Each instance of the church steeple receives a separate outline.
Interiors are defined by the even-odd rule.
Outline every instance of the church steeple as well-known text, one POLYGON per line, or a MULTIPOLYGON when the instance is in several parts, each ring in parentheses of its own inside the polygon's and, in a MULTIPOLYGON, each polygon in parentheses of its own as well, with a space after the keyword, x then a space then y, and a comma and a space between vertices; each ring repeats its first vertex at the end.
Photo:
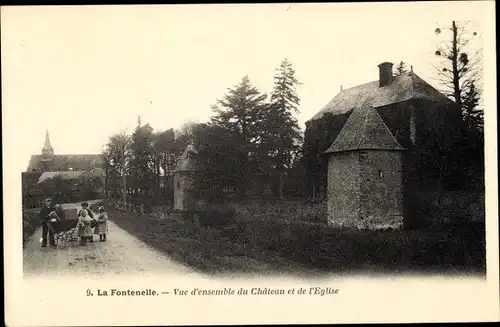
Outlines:
POLYGON ((51 160, 53 159, 54 151, 50 143, 50 140, 48 130, 46 130, 46 133, 44 145, 42 149, 42 160, 51 160))

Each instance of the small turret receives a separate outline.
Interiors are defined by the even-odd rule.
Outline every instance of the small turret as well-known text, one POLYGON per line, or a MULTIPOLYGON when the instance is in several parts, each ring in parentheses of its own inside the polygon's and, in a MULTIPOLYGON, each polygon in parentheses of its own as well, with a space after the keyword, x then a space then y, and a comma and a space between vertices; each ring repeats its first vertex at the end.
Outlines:
POLYGON ((192 144, 188 144, 180 159, 174 172, 174 210, 187 212, 195 209, 195 177, 197 168, 197 151, 192 144))

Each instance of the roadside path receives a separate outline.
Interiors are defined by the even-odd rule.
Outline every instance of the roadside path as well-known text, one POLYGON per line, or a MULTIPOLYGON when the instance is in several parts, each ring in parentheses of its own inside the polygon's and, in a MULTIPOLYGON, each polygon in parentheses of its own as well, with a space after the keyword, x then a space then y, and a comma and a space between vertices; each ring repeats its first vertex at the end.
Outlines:
MULTIPOLYGON (((167 257, 154 250, 109 220, 109 232, 107 242, 99 242, 98 237, 94 235, 94 242, 83 246, 71 246, 55 249, 50 247, 42 248, 40 243, 41 233, 40 227, 28 241, 23 251, 23 270, 25 276, 49 276, 54 275, 59 276, 92 275, 143 275, 163 273, 183 275, 195 273, 187 267, 174 262, 167 257)), ((79 208, 79 203, 73 205, 79 208)))

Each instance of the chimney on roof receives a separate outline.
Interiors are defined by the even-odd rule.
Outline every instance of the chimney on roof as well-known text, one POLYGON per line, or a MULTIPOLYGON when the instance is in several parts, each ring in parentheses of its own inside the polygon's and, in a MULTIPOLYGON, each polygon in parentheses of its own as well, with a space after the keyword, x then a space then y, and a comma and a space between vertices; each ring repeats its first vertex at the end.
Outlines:
POLYGON ((393 78, 393 74, 392 70, 393 66, 393 63, 388 62, 384 62, 378 65, 379 69, 379 86, 382 87, 390 84, 393 78))

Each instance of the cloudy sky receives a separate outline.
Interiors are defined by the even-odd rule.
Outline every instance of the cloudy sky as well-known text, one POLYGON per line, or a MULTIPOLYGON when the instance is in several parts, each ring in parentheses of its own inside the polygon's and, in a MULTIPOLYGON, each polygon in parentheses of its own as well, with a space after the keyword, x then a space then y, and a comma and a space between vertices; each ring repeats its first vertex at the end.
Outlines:
POLYGON ((451 23, 453 19, 471 21, 475 30, 483 32, 492 26, 493 6, 488 2, 432 3, 329 4, 231 5, 39 7, 2 7, 2 63, 4 152, 12 161, 10 167, 20 171, 26 169, 30 154, 40 154, 47 128, 56 154, 85 153, 99 153, 110 135, 125 128, 133 130, 138 116, 159 131, 172 127, 176 128, 186 121, 206 121, 211 114, 210 106, 245 75, 263 92, 271 91, 273 71, 286 56, 291 61, 302 84, 299 90, 301 101, 299 120, 302 125, 340 91, 341 85, 345 88, 378 79, 378 63, 405 61, 419 75, 433 84, 434 46, 439 40, 433 32, 436 27, 451 23))

